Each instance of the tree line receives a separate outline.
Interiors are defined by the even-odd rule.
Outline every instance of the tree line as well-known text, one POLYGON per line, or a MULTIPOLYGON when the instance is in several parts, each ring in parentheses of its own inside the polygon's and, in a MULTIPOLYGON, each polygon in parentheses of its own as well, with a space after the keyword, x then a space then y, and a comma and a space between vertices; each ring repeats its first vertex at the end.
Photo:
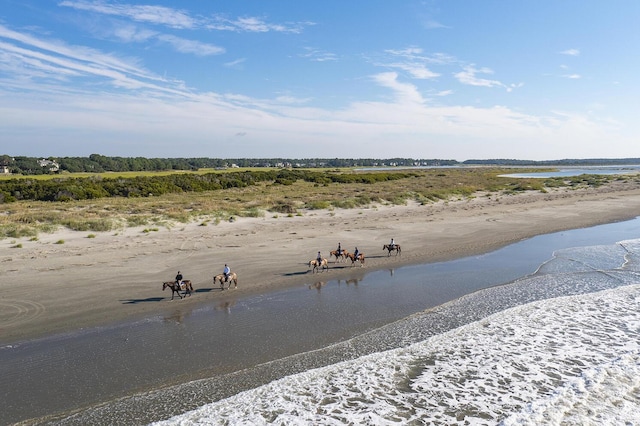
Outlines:
POLYGON ((366 183, 371 184, 383 181, 400 179, 416 175, 409 172, 378 172, 351 174, 324 172, 308 170, 278 169, 267 169, 255 171, 242 171, 223 173, 210 173, 200 174, 180 173, 165 175, 107 178, 100 175, 81 178, 58 178, 44 179, 22 178, 0 180, 0 203, 5 203, 28 200, 61 202, 75 200, 85 200, 109 197, 149 197, 171 193, 212 191, 237 187, 241 188, 261 182, 269 182, 276 185, 290 185, 300 179, 317 184, 342 183, 366 183))
POLYGON ((250 158, 232 158, 228 159, 214 158, 157 158, 135 157, 116 157, 92 154, 88 157, 54 157, 38 158, 22 156, 13 157, 6 155, 0 156, 0 166, 6 167, 11 174, 30 175, 72 173, 76 172, 99 173, 109 172, 164 171, 170 170, 189 171, 212 168, 217 169, 227 168, 235 166, 244 168, 253 167, 286 167, 290 168, 363 167, 390 166, 431 166, 444 165, 448 166, 458 164, 456 160, 449 160, 425 159, 419 160, 407 158, 375 159, 333 159, 305 158, 301 159, 269 158, 260 159, 250 158))
POLYGON ((395 158, 382 159, 366 158, 355 159, 341 158, 326 159, 320 158, 264 158, 260 159, 252 158, 159 158, 106 156, 92 153, 89 157, 50 157, 42 158, 19 156, 0 155, 0 167, 4 167, 9 173, 16 175, 30 175, 57 174, 81 172, 89 173, 153 171, 194 171, 202 169, 220 169, 232 167, 251 168, 261 167, 292 168, 399 167, 419 167, 468 165, 525 166, 552 166, 621 165, 640 164, 640 158, 600 159, 570 159, 537 161, 531 160, 503 159, 471 159, 460 162, 452 159, 429 159, 395 158))

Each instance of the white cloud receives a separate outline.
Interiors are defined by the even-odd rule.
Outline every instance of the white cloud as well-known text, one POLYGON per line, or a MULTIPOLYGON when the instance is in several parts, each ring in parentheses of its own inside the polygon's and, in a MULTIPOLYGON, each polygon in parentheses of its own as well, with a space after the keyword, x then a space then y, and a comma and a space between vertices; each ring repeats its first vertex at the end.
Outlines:
POLYGON ((409 74, 412 78, 424 80, 438 78, 441 74, 430 69, 426 64, 443 64, 445 56, 440 54, 430 56, 424 55, 422 48, 412 46, 402 49, 389 49, 384 52, 392 58, 379 61, 376 65, 383 67, 403 70, 409 74))
POLYGON ((42 40, 29 35, 12 31, 0 25, 0 39, 5 38, 15 44, 0 42, 0 54, 13 58, 16 67, 11 73, 17 75, 31 72, 31 76, 38 79, 28 82, 17 80, 11 84, 23 84, 22 89, 26 91, 47 89, 66 92, 80 90, 82 85, 87 84, 93 87, 97 84, 109 84, 116 88, 141 89, 153 90, 165 93, 177 93, 183 90, 183 83, 178 81, 169 81, 144 69, 138 65, 137 60, 116 57, 96 50, 80 46, 69 45, 55 40, 42 40), (66 79, 71 76, 76 76, 74 88, 54 88, 42 85, 43 81, 50 79, 66 79))
POLYGON ((193 40, 189 40, 174 36, 164 34, 166 35, 158 35, 157 38, 162 41, 171 45, 178 51, 182 53, 187 53, 194 54, 198 56, 207 56, 221 54, 225 52, 225 49, 217 46, 193 40))
POLYGON ((392 89, 395 94, 396 102, 401 103, 412 103, 420 104, 424 103, 424 99, 414 85, 399 82, 397 78, 399 76, 394 72, 389 72, 385 73, 381 73, 372 77, 374 81, 381 86, 392 89))
POLYGON ((440 74, 433 72, 423 65, 419 64, 411 63, 389 63, 385 66, 392 68, 396 68, 401 69, 409 73, 413 77, 417 79, 432 79, 440 76, 440 74))
POLYGON ((570 79, 580 79, 581 77, 581 75, 577 74, 569 74, 567 75, 563 75, 563 77, 570 79))
POLYGON ((59 6, 68 7, 80 10, 115 16, 125 17, 138 22, 143 22, 158 25, 163 25, 175 28, 193 28, 198 25, 198 21, 192 18, 185 12, 177 9, 159 6, 120 4, 110 4, 99 1, 70 1, 68 0, 59 2, 59 6))
POLYGON ((454 75, 459 82, 463 84, 475 86, 488 87, 506 87, 504 84, 497 80, 491 80, 477 77, 477 74, 493 74, 492 70, 486 67, 480 68, 479 69, 472 65, 464 67, 464 71, 459 72, 454 75))
POLYGON ((135 25, 127 24, 125 25, 120 25, 113 29, 112 34, 118 39, 123 42, 145 42, 153 38, 159 34, 155 31, 140 28, 135 25))
POLYGON ((282 24, 271 23, 259 17, 251 17, 249 16, 232 19, 227 18, 221 15, 217 15, 213 19, 205 24, 206 28, 214 30, 242 32, 268 32, 301 33, 305 27, 315 25, 311 22, 298 22, 282 24))
POLYGON ((298 55, 301 57, 306 58, 312 61, 318 62, 333 61, 339 60, 336 54, 311 47, 304 47, 305 53, 298 55))
POLYGON ((432 29, 449 28, 451 28, 437 21, 431 19, 424 21, 423 26, 427 29, 432 29))
POLYGON ((273 31, 278 32, 301 33, 305 27, 315 25, 311 21, 280 24, 267 22, 264 18, 247 16, 231 19, 226 18, 221 15, 215 16, 211 19, 203 17, 193 18, 187 11, 163 6, 106 3, 102 1, 74 0, 65 0, 58 3, 59 6, 72 8, 78 10, 125 18, 138 22, 156 25, 161 25, 176 29, 195 29, 204 28, 208 29, 244 32, 266 32, 273 31))
POLYGON ((571 56, 578 56, 580 55, 580 51, 577 49, 566 49, 568 50, 561 51, 560 54, 571 56))
POLYGON ((242 67, 242 65, 246 60, 246 58, 240 58, 233 61, 227 62, 223 64, 226 67, 231 68, 235 68, 237 69, 242 67))

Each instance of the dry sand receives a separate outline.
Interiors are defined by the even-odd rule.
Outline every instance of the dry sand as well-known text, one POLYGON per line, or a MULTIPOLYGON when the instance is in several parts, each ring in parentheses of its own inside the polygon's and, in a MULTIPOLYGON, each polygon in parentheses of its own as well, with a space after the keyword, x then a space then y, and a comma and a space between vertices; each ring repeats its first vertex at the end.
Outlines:
POLYGON ((398 266, 446 260, 489 251, 535 235, 640 217, 640 183, 619 181, 599 188, 554 191, 549 193, 531 192, 514 195, 479 195, 472 199, 436 203, 428 205, 380 206, 358 209, 304 212, 301 216, 287 217, 267 214, 262 218, 245 218, 203 226, 197 223, 145 232, 140 227, 96 234, 95 238, 88 238, 89 233, 64 231, 40 236, 39 241, 0 239, 0 345, 118 321, 191 309, 199 303, 226 303, 240 296, 291 286, 304 285, 361 274, 363 269, 330 260, 328 271, 314 274, 306 266, 319 249, 326 258, 340 241, 343 248, 352 251, 356 245, 366 256, 365 270, 394 268, 398 266), (162 283, 173 279, 179 269, 193 283, 197 293, 185 299, 170 301, 171 291, 162 292, 162 283), (222 290, 212 284, 212 276, 221 272, 226 262, 239 276, 238 290, 222 290), (381 248, 392 238, 403 247, 401 256, 388 255, 381 248))

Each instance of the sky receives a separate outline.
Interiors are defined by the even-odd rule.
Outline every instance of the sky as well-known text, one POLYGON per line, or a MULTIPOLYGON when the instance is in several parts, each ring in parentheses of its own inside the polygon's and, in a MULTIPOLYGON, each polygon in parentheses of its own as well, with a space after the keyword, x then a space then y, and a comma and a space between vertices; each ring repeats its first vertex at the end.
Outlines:
POLYGON ((161 0, 0 0, 0 154, 36 157, 88 156, 95 153, 108 156, 170 158, 195 157, 224 158, 332 158, 497 159, 544 160, 588 158, 640 158, 640 24, 640 1, 550 0, 161 0))

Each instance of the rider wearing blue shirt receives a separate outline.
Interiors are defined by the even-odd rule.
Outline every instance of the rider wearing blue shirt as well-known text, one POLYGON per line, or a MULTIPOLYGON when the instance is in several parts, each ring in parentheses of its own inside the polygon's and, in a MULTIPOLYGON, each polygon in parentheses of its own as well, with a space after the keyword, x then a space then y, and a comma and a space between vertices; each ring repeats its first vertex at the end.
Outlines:
POLYGON ((226 264, 225 264, 223 272, 225 276, 225 281, 229 281, 228 280, 230 273, 230 269, 228 265, 226 264))

